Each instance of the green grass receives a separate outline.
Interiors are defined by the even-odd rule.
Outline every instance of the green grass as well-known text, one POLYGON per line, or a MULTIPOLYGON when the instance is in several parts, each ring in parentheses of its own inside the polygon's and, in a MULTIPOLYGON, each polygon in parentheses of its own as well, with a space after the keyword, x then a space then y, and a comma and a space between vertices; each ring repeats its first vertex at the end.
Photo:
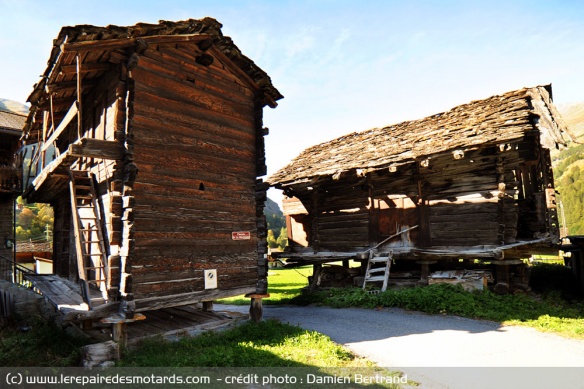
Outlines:
MULTIPOLYGON (((121 367, 282 367, 303 367, 313 374, 329 374, 339 368, 357 371, 373 377, 376 374, 400 377, 400 372, 391 372, 375 366, 372 362, 355 356, 343 347, 332 342, 329 337, 314 331, 309 331, 273 320, 269 320, 258 323, 248 322, 223 332, 208 332, 196 337, 185 337, 177 342, 169 342, 159 338, 144 341, 139 348, 129 352, 117 365, 121 367)), ((377 387, 399 388, 399 385, 381 385, 377 387)))
POLYGON ((55 367, 78 366, 80 361, 80 348, 87 343, 86 341, 69 335, 54 325, 48 324, 39 318, 26 325, 13 322, 0 328, 0 366, 9 367, 55 367))
MULTIPOLYGON (((300 293, 301 289, 307 286, 308 282, 307 277, 312 275, 312 266, 299 267, 301 268, 288 269, 278 268, 270 269, 268 273, 268 292, 271 296, 263 300, 263 304, 268 305, 278 305, 287 304, 300 293)), ((242 305, 250 305, 250 299, 242 296, 235 297, 218 300, 217 303, 223 304, 242 305)))
POLYGON ((331 341, 329 337, 314 331, 305 330, 298 327, 273 320, 268 320, 258 323, 248 322, 228 330, 220 332, 208 332, 196 337, 185 337, 177 342, 168 342, 158 338, 145 341, 139 349, 130 352, 121 361, 120 366, 193 366, 208 367, 221 366, 225 367, 296 366, 360 367, 373 365, 365 360, 356 357, 344 348, 331 341))

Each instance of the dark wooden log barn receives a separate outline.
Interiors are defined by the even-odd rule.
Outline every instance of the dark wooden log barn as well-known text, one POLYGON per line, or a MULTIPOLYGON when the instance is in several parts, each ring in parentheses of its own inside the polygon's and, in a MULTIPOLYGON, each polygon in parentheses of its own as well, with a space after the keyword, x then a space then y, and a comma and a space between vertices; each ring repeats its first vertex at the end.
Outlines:
POLYGON ((314 264, 317 273, 320 264, 332 261, 367 258, 371 248, 387 253, 397 270, 404 267, 419 269, 422 283, 427 282, 428 272, 433 268, 447 268, 461 262, 472 269, 476 260, 492 262, 501 291, 508 291, 510 266, 521 264, 519 260, 537 253, 557 252, 559 236, 550 150, 565 146, 568 138, 567 129, 552 102, 551 85, 514 91, 456 107, 449 111, 421 119, 350 134, 306 149, 288 165, 270 177, 268 182, 286 194, 283 204, 287 222, 290 247, 281 257, 287 258, 290 265, 314 264))
POLYGON ((62 28, 54 42, 47 68, 28 99, 31 108, 24 131, 25 144, 35 146, 35 157, 42 167, 24 194, 29 202, 51 203, 55 216, 53 254, 55 276, 34 276, 35 286, 53 301, 67 320, 85 321, 114 316, 129 321, 140 312, 203 302, 208 309, 214 299, 245 294, 251 297, 257 313, 261 315, 261 298, 267 294, 266 228, 263 208, 268 185, 257 178, 266 174, 263 137, 269 132, 262 124, 263 106, 274 108, 282 97, 266 73, 240 52, 229 37, 223 36, 220 23, 210 17, 199 20, 102 27, 83 25, 62 28), (69 301, 58 296, 76 294, 69 290, 70 280, 79 284, 82 297, 69 301))
MULTIPOLYGON (((26 116, 18 113, 8 111, 0 110, 0 256, 9 260, 14 260, 14 231, 13 227, 14 213, 14 202, 16 198, 21 191, 21 177, 20 160, 17 155, 24 124, 26 116)), ((3 273, 1 278, 10 279, 10 274, 4 274, 5 270, 10 273, 9 267, 2 266, 3 273)))

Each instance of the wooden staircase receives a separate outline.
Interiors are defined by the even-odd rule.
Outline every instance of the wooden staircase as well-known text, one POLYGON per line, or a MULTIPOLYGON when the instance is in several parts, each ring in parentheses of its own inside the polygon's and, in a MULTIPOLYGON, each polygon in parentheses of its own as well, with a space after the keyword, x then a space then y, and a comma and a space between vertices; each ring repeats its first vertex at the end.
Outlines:
POLYGON ((369 250, 369 258, 364 280, 363 285, 363 290, 365 290, 368 282, 382 282, 381 292, 383 292, 387 289, 392 259, 392 252, 383 255, 381 255, 374 249, 369 250))
POLYGON ((69 170, 70 187, 73 227, 75 231, 75 240, 78 270, 82 295, 90 310, 96 306, 108 302, 108 282, 107 253, 105 247, 102 226, 94 180, 90 172, 82 170, 69 170), (99 290, 102 297, 94 297, 96 293, 90 293, 90 288, 99 290))

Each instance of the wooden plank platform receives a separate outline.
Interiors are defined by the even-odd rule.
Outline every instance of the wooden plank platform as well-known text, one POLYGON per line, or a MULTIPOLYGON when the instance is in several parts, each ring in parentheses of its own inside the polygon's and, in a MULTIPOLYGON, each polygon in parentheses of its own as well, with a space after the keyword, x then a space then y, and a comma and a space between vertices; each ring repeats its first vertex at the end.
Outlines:
MULTIPOLYGON (((68 316, 74 312, 87 312, 89 308, 81 296, 81 290, 79 285, 69 280, 53 274, 46 275, 34 274, 27 274, 24 278, 32 282, 34 288, 55 306, 63 315, 68 316)), ((90 291, 93 297, 101 297, 99 290, 91 288, 90 291)), ((96 305, 100 305, 98 302, 96 305)))
POLYGON ((138 322, 132 323, 127 326, 127 331, 128 345, 132 346, 145 339, 155 336, 160 336, 170 340, 177 340, 181 337, 188 336, 195 336, 206 331, 224 328, 246 319, 250 316, 239 312, 221 311, 204 311, 199 303, 196 305, 182 306, 151 311, 144 312, 146 319, 138 322))
MULTIPOLYGON (((172 340, 176 340, 182 336, 194 336, 203 332, 222 328, 230 326, 242 320, 248 319, 249 315, 238 312, 220 311, 204 311, 201 304, 195 304, 142 312, 146 319, 127 324, 127 339, 128 345, 134 345, 147 338, 154 336, 160 336, 172 340)), ((80 292, 80 286, 67 279, 54 275, 39 275, 31 274, 26 275, 26 279, 31 281, 35 289, 43 295, 48 301, 54 305, 65 318, 73 318, 80 313, 85 313, 89 311, 87 304, 83 302, 80 292)), ((99 295, 99 290, 92 290, 91 292, 99 295)), ((91 330, 87 333, 91 336, 91 330)))

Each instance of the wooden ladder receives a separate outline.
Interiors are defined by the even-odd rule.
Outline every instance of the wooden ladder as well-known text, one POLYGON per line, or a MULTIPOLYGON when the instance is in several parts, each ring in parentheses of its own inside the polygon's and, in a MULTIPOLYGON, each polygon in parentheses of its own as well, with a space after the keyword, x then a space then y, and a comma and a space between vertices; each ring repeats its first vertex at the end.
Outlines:
POLYGON ((107 262, 107 253, 105 247, 96 190, 93 177, 89 171, 79 170, 69 170, 71 202, 74 228, 78 270, 83 300, 88 304, 90 310, 96 305, 108 302, 108 294, 107 277, 108 273, 107 262), (100 291, 100 297, 92 296, 91 289, 100 291))
POLYGON ((363 285, 363 290, 365 290, 368 282, 383 282, 381 289, 382 293, 387 289, 392 259, 392 252, 382 256, 374 249, 369 250, 369 258, 364 280, 363 285))

